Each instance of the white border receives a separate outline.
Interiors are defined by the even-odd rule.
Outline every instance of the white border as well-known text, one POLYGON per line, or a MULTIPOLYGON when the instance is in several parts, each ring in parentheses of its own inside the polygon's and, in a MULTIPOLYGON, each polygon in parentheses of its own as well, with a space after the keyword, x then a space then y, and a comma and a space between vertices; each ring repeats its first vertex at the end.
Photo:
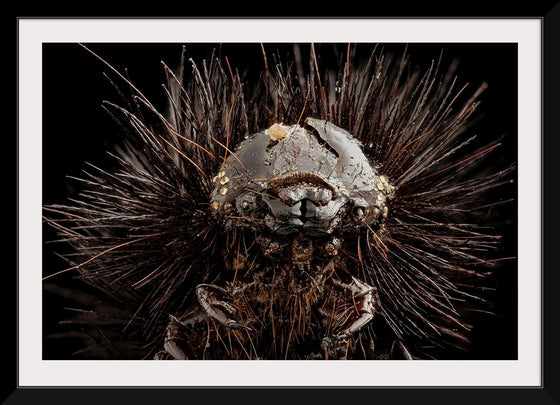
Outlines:
POLYGON ((123 19, 19 19, 19 303, 19 386, 299 386, 541 386, 541 180, 541 19, 360 19, 295 20, 123 19), (43 42, 403 42, 514 42, 518 44, 519 58, 519 188, 519 211, 523 213, 519 218, 519 285, 524 289, 519 298, 519 358, 515 361, 436 361, 390 362, 362 361, 358 362, 268 361, 197 361, 175 362, 133 361, 42 361, 41 300, 42 289, 41 274, 41 170, 42 154, 41 58, 43 42))

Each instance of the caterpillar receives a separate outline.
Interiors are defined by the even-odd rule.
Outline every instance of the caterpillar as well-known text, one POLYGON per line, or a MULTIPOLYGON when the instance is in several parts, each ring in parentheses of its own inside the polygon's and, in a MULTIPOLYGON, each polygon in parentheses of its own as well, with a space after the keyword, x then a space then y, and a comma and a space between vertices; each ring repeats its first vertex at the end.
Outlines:
MULTIPOLYGON (((103 66, 119 100, 102 102, 105 109, 119 125, 120 139, 107 141, 107 160, 85 166, 83 173, 70 179, 77 192, 66 202, 44 203, 45 230, 64 247, 56 270, 46 267, 44 279, 46 308, 45 317, 57 316, 56 335, 76 343, 70 358, 128 359, 443 359, 494 356, 496 337, 478 337, 480 322, 486 322, 503 285, 515 278, 512 239, 505 241, 515 222, 515 159, 508 147, 511 137, 477 136, 479 112, 487 84, 467 85, 456 75, 461 63, 446 62, 446 53, 434 52, 438 45, 366 44, 189 44, 177 52, 177 66, 160 65, 164 84, 155 103, 133 79, 90 46, 74 47, 99 68, 103 66), (412 61, 414 56, 424 56, 433 51, 422 68, 412 61), (73 309, 60 310, 60 300, 73 309)), ((515 331, 510 318, 502 326, 515 331)))

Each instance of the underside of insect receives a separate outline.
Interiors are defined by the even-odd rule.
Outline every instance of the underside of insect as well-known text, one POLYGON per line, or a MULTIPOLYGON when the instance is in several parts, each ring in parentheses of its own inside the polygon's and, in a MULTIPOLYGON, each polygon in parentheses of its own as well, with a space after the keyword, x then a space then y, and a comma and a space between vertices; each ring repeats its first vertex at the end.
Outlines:
POLYGON ((115 70, 127 107, 107 102, 107 109, 130 131, 127 140, 113 155, 118 169, 97 169, 80 179, 85 190, 72 204, 45 206, 46 220, 74 251, 65 257, 68 267, 54 274, 71 271, 99 291, 100 300, 90 300, 90 311, 80 311, 70 323, 88 330, 92 358, 208 359, 401 359, 432 358, 447 350, 468 349, 470 327, 467 313, 485 308, 475 288, 500 257, 500 237, 487 226, 488 214, 499 202, 487 200, 488 191, 510 183, 513 165, 496 168, 487 159, 500 145, 498 140, 482 145, 467 131, 484 85, 465 96, 466 86, 458 90, 452 69, 442 74, 435 64, 424 71, 409 69, 406 55, 394 61, 378 50, 358 65, 353 63, 358 47, 350 47, 337 70, 321 69, 312 45, 307 66, 275 60, 273 69, 263 47, 264 71, 255 83, 246 83, 220 54, 200 63, 185 58, 177 72, 166 67, 168 112, 156 108, 131 82, 115 70))

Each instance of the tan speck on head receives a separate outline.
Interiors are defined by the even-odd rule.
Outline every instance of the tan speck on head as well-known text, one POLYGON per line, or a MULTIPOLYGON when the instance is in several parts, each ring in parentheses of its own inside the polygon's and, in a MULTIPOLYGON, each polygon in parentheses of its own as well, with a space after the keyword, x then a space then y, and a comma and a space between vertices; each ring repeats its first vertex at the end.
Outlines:
POLYGON ((268 135, 273 139, 282 139, 286 137, 288 133, 287 130, 280 125, 276 123, 275 122, 268 130, 268 135))

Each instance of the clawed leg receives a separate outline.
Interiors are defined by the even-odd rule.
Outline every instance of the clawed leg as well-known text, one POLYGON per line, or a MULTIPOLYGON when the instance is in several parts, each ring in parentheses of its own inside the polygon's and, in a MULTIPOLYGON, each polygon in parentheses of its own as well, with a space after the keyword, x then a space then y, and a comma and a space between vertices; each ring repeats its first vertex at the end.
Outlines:
POLYGON ((207 315, 221 324, 229 328, 251 330, 251 328, 239 322, 234 319, 238 311, 234 306, 225 300, 229 293, 224 289, 215 285, 207 284, 199 284, 196 289, 198 300, 207 315))
POLYGON ((173 318, 166 328, 163 351, 158 352, 154 357, 155 360, 163 360, 167 358, 178 360, 183 360, 192 359, 193 355, 187 337, 184 326, 183 326, 173 318))
POLYGON ((163 350, 157 353, 154 357, 155 360, 172 359, 182 360, 199 358, 200 353, 195 353, 196 349, 202 347, 204 337, 201 333, 199 326, 202 321, 206 321, 210 318, 231 329, 240 329, 251 330, 251 329, 235 319, 238 312, 234 306, 226 300, 230 299, 230 294, 224 289, 215 285, 207 284, 197 285, 196 294, 199 302, 202 308, 188 315, 183 316, 179 319, 172 317, 166 329, 163 350))
POLYGON ((353 276, 350 283, 346 283, 336 280, 331 280, 335 285, 351 293, 356 312, 343 324, 341 331, 335 336, 339 339, 345 339, 349 337, 360 330, 372 321, 377 312, 377 303, 376 288, 368 285, 354 277, 353 276))

